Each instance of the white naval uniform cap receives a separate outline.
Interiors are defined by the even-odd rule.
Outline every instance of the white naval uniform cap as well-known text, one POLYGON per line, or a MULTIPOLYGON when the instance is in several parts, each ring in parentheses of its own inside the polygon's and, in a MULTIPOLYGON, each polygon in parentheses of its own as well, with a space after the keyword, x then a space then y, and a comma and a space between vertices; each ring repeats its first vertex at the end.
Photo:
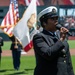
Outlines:
POLYGON ((57 14, 57 8, 55 6, 51 6, 49 7, 48 7, 43 10, 38 14, 37 18, 38 22, 40 22, 40 18, 45 15, 45 14, 50 13, 49 17, 51 14, 51 17, 55 16, 59 16, 57 14), (53 10, 54 10, 54 11, 53 12, 53 10), (55 13, 55 14, 54 15, 54 13, 55 13))

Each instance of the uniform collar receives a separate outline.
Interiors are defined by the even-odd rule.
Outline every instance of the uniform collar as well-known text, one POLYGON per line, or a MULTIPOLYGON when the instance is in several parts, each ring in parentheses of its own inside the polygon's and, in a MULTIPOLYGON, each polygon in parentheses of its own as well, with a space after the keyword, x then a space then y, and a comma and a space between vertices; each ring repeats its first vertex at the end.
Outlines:
POLYGON ((46 29, 43 29, 43 33, 48 35, 55 36, 56 34, 56 32, 47 31, 46 29))
POLYGON ((54 36, 55 34, 56 36, 56 32, 47 31, 50 33, 50 34, 54 36))

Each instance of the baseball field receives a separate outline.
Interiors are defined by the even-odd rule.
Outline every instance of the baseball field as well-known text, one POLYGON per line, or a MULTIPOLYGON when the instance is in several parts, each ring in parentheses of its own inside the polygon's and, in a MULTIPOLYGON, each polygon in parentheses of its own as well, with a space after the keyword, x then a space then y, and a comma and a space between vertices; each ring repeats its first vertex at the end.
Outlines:
MULTIPOLYGON (((4 42, 4 46, 2 48, 2 55, 0 69, 0 75, 33 75, 34 70, 36 63, 35 64, 35 59, 34 50, 32 49, 28 52, 26 54, 22 54, 21 57, 21 62, 20 69, 18 71, 14 70, 12 62, 11 50, 10 49, 11 42, 4 42)), ((72 61, 74 72, 75 74, 75 40, 70 40, 68 41, 70 48, 70 50, 72 61)))

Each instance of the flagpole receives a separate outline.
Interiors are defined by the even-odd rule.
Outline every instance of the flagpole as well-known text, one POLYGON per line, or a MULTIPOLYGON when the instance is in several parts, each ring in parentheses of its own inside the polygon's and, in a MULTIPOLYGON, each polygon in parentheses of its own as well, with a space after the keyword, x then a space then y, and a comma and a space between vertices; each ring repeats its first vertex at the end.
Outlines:
MULTIPOLYGON (((15 48, 18 48, 18 44, 17 46, 18 42, 18 40, 14 35, 15 39, 15 48)), ((16 25, 16 24, 19 20, 19 16, 17 16, 17 20, 16 21, 14 16, 14 19, 15 21, 14 25, 16 25)), ((16 0, 16 1, 18 5, 18 0, 16 0)), ((15 2, 15 0, 13 1, 15 2)), ((17 12, 19 12, 18 10, 17 12)), ((16 3, 14 3, 14 4, 15 4, 16 3)), ((18 7, 18 6, 17 5, 17 7, 18 7)))
POLYGON ((1 52, 0 54, 0 68, 1 66, 1 52))

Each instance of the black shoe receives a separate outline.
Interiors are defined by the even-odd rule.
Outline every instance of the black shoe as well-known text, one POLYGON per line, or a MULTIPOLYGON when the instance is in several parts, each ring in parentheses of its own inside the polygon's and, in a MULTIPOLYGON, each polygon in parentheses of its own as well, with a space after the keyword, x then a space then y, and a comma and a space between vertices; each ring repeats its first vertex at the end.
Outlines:
POLYGON ((16 69, 15 67, 15 70, 19 70, 18 66, 16 69))

